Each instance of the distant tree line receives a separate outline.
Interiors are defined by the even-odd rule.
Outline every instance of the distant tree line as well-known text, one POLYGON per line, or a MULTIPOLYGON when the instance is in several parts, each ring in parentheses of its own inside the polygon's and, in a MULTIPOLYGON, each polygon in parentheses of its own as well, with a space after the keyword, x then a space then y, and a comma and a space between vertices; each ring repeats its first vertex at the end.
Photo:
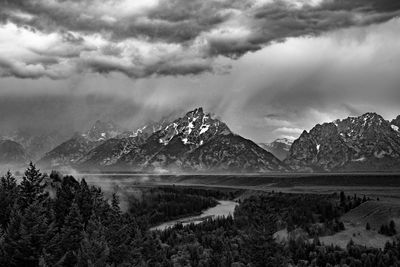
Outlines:
POLYGON ((392 236, 396 234, 397 232, 395 228, 395 224, 393 220, 391 220, 388 225, 384 224, 382 225, 381 226, 378 232, 383 235, 390 236, 392 236))
POLYGON ((172 186, 161 187, 146 189, 142 189, 142 194, 141 199, 133 197, 129 197, 129 211, 130 215, 139 218, 146 219, 150 226, 153 226, 162 222, 173 220, 182 216, 194 215, 198 214, 203 210, 214 206, 218 204, 217 199, 232 199, 239 194, 240 191, 221 191, 202 189, 189 188, 172 186))

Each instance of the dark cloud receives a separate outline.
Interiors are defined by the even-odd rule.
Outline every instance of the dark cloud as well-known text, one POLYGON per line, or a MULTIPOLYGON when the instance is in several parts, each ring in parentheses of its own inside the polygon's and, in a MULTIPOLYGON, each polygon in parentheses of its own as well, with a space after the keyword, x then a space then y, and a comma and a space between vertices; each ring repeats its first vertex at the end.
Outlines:
MULTIPOLYGON (((266 5, 261 8, 254 10, 251 23, 253 30, 252 34, 248 37, 247 42, 251 45, 249 51, 253 50, 254 47, 266 45, 272 42, 281 41, 288 37, 313 36, 329 31, 352 26, 365 26, 371 24, 383 22, 396 17, 400 14, 400 3, 392 3, 395 1, 364 0, 354 1, 337 0, 329 1, 327 0, 316 6, 308 6, 306 5, 301 8, 290 8, 290 2, 278 1, 266 5)), ((239 48, 237 54, 243 54, 243 49, 239 48)), ((229 44, 225 44, 228 48, 228 52, 233 53, 229 49, 229 44)))
POLYGON ((209 43, 208 54, 212 56, 216 56, 220 55, 227 56, 233 58, 237 58, 246 53, 259 50, 262 46, 261 45, 256 43, 252 43, 248 40, 242 40, 238 39, 233 41, 231 40, 225 40, 221 39, 223 40, 209 40, 209 43))
MULTIPOLYGON (((398 16, 400 9, 400 2, 389 0, 326 0, 316 4, 304 4, 304 1, 291 1, 283 0, 267 1, 263 4, 255 0, 238 1, 160 0, 149 6, 139 0, 147 8, 130 8, 133 2, 88 0, 80 1, 67 0, 45 1, 22 0, 12 1, 0 0, 0 18, 3 23, 11 22, 30 30, 48 34, 56 33, 61 36, 60 43, 65 44, 59 49, 55 47, 45 50, 30 48, 32 52, 42 56, 51 56, 58 59, 73 58, 67 65, 72 68, 77 67, 75 71, 86 71, 81 66, 87 66, 90 71, 97 71, 101 73, 121 72, 131 77, 141 77, 147 75, 180 75, 201 73, 213 69, 213 64, 210 60, 221 55, 233 58, 237 58, 248 52, 256 51, 274 42, 280 42, 290 37, 313 36, 332 30, 353 26, 361 26, 384 22, 398 16), (133 55, 129 55, 129 48, 124 48, 124 43, 132 39, 143 41, 150 47, 158 43, 179 45, 182 53, 186 53, 185 57, 190 57, 192 64, 186 64, 179 59, 169 57, 166 62, 162 54, 168 55, 169 50, 160 49, 159 60, 147 63, 142 60, 137 61, 133 55), (85 37, 94 35, 99 37, 109 44, 89 45, 85 37), (93 51, 97 54, 87 57, 115 57, 88 60, 81 53, 93 51), (132 64, 115 63, 121 61, 130 60, 132 64), (209 58, 208 65, 204 65, 203 58, 209 58), (157 69, 156 64, 163 65, 157 69), (237 34, 238 29, 244 32, 237 34), (83 63, 75 64, 82 59, 83 63)), ((15 75, 22 78, 40 76, 40 71, 23 71, 14 66, 3 65, 9 75, 15 75)), ((50 65, 42 65, 43 75, 54 78, 64 76, 49 73, 50 65)))
POLYGON ((206 72, 211 72, 213 69, 208 62, 186 62, 175 64, 171 64, 167 62, 164 62, 151 67, 151 68, 147 69, 147 73, 152 74, 172 76, 187 75, 193 75, 200 74, 206 72))
POLYGON ((188 62, 157 62, 157 64, 149 65, 145 67, 141 68, 134 68, 130 66, 125 65, 115 60, 110 60, 98 58, 92 58, 85 61, 82 68, 87 69, 94 73, 109 74, 115 72, 120 72, 131 78, 142 78, 147 77, 152 75, 167 76, 193 75, 200 74, 206 72, 212 72, 213 68, 211 67, 209 62, 200 61, 188 62))
POLYGON ((398 70, 400 66, 399 37, 400 19, 393 19, 399 15, 400 3, 386 0, 338 0, 314 1, 279 0, 217 0, 213 1, 193 0, 102 0, 53 0, 49 1, 23 0, 8 1, 0 0, 0 121, 1 129, 15 129, 23 125, 33 129, 61 129, 69 133, 87 128, 96 119, 113 120, 132 129, 150 119, 156 120, 176 109, 188 110, 200 106, 221 116, 233 131, 253 140, 263 142, 282 136, 295 136, 303 129, 309 129, 319 123, 371 111, 377 112, 389 119, 397 115, 400 98, 398 70))

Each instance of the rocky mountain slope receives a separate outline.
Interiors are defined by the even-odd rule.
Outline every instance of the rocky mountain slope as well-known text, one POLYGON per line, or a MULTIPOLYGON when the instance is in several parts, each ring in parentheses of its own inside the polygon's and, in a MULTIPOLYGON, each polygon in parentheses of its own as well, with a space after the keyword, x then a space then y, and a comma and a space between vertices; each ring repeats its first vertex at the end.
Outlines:
POLYGON ((352 117, 342 120, 337 120, 333 122, 315 126, 310 132, 304 131, 298 139, 293 144, 290 150, 289 155, 285 162, 295 170, 304 171, 381 171, 400 170, 400 116, 391 122, 384 119, 379 115, 375 113, 367 113, 358 117, 352 117))
POLYGON ((252 142, 232 133, 226 124, 215 118, 211 114, 205 113, 201 107, 189 112, 184 116, 174 121, 163 129, 155 133, 142 145, 122 157, 119 164, 142 168, 148 170, 159 171, 170 170, 191 172, 192 171, 217 172, 244 171, 272 171, 285 170, 285 166, 271 154, 267 152, 252 142))
POLYGON ((39 159, 47 152, 51 150, 67 139, 68 137, 57 131, 53 131, 45 133, 38 133, 34 131, 27 129, 21 129, 10 133, 2 135, 1 139, 10 140, 22 145, 25 152, 27 158, 31 161, 35 161, 39 159))
POLYGON ((82 134, 75 134, 73 137, 62 143, 44 155, 45 156, 38 161, 39 166, 46 168, 53 168, 68 167, 76 165, 78 161, 92 149, 109 139, 117 136, 121 134, 122 130, 117 126, 111 122, 103 122, 98 120, 94 124, 88 131, 82 134))
POLYGON ((161 172, 166 171, 181 171, 185 172, 200 171, 208 172, 251 171, 277 171, 286 170, 285 166, 271 154, 250 141, 232 133, 226 124, 215 118, 210 114, 204 113, 203 108, 198 108, 169 123, 153 133, 145 140, 138 134, 117 140, 111 139, 87 153, 79 162, 79 168, 85 168, 116 169, 121 170, 161 172))
POLYGON ((190 153, 185 163, 191 168, 188 169, 203 170, 215 170, 241 172, 259 172, 282 171, 286 171, 287 167, 274 156, 251 141, 233 133, 229 133, 229 134, 217 136, 202 146, 190 153))
POLYGON ((24 149, 22 145, 18 143, 11 140, 0 140, 0 164, 21 164, 26 163, 27 159, 26 151, 24 149))
POLYGON ((142 140, 140 136, 134 136, 130 137, 114 138, 108 140, 88 151, 82 156, 79 159, 75 164, 82 169, 90 170, 88 169, 103 169, 110 166, 114 165, 124 154, 128 153, 133 149, 137 147, 142 140))
POLYGON ((45 155, 37 164, 43 168, 55 168, 66 167, 74 165, 77 161, 89 151, 93 148, 100 144, 103 141, 92 141, 79 134, 77 134, 70 139, 64 142, 52 150, 45 154, 45 155))
MULTIPOLYGON (((152 122, 133 131, 122 130, 111 122, 98 121, 85 133, 77 134, 48 152, 39 162, 39 166, 48 168, 73 167, 83 171, 112 171, 119 170, 144 172, 253 172, 298 171, 333 171, 337 172, 356 171, 400 171, 400 116, 390 122, 375 113, 367 113, 360 116, 317 125, 308 132, 304 131, 298 139, 292 143, 286 139, 279 139, 269 144, 257 145, 251 141, 233 133, 226 124, 211 114, 204 112, 202 108, 197 108, 176 119, 163 119, 159 122, 152 122), (278 158, 285 159, 283 164, 278 158)), ((0 158, 22 159, 26 160, 28 154, 21 145, 8 143, 0 154, 0 158), (16 155, 11 155, 11 150, 15 150, 16 155)))
POLYGON ((257 144, 261 147, 271 153, 276 157, 282 161, 287 158, 288 154, 289 154, 290 148, 293 142, 293 140, 286 138, 279 138, 270 143, 263 143, 257 144))
POLYGON ((151 135, 167 126, 170 122, 167 117, 163 117, 159 122, 152 121, 144 125, 133 131, 125 131, 113 138, 111 138, 96 146, 81 157, 79 159, 76 163, 79 168, 87 170, 88 169, 106 169, 104 168, 112 169, 113 167, 121 157, 144 143, 151 135))
POLYGON ((111 121, 105 122, 103 122, 99 120, 97 120, 91 128, 86 133, 82 134, 82 137, 86 138, 88 140, 94 142, 107 140, 111 138, 114 138, 119 135, 123 132, 122 129, 112 122, 111 121))

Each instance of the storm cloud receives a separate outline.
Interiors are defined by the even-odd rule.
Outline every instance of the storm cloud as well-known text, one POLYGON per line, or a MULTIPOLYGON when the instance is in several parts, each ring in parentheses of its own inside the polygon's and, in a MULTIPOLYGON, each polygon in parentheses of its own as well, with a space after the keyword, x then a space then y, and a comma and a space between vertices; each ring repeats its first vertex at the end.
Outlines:
POLYGON ((218 65, 216 58, 223 57, 236 59, 249 52, 257 51, 270 44, 283 41, 289 37, 316 36, 329 31, 354 26, 364 26, 387 21, 399 15, 400 3, 388 0, 294 0, 212 0, 208 1, 196 0, 191 1, 179 0, 108 0, 104 1, 96 0, 19 0, 13 1, 1 0, 0 5, 0 75, 36 79, 44 76, 53 79, 64 79, 78 73, 99 73, 104 74, 119 72, 131 78, 142 78, 152 76, 165 76, 196 75, 206 72, 213 72, 227 67, 218 65))
POLYGON ((129 129, 134 129, 151 120, 157 120, 168 114, 182 115, 185 111, 201 106, 207 111, 217 114, 234 132, 258 142, 267 142, 279 137, 297 138, 302 130, 310 130, 315 124, 375 111, 390 120, 400 114, 399 103, 400 35, 399 2, 386 0, 279 0, 235 0, 191 1, 179 0, 111 1, 87 0, 83 1, 63 0, 26 0, 0 1, 0 132, 26 128, 35 132, 61 130, 68 135, 85 130, 97 119, 111 120, 129 129))

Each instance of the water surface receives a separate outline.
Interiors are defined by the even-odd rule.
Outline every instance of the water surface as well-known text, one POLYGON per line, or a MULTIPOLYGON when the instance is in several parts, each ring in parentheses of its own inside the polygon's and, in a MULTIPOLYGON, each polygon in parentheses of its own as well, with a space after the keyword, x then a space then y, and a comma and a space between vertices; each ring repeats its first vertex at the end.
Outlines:
POLYGON ((150 229, 151 230, 160 230, 162 231, 168 228, 172 227, 180 222, 184 226, 193 223, 198 224, 209 218, 223 217, 227 217, 229 215, 233 216, 234 210, 238 203, 234 201, 220 200, 216 206, 208 209, 202 212, 201 215, 195 216, 191 216, 163 223, 150 229))

